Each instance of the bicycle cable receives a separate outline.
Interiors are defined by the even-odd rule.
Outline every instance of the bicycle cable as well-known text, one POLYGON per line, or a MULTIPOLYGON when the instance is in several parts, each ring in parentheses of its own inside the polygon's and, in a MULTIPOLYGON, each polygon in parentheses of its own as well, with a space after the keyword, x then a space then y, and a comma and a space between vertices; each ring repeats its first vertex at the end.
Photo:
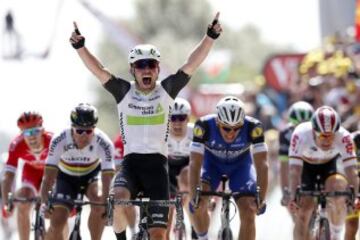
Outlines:
POLYGON ((237 212, 237 207, 235 202, 231 200, 230 203, 234 206, 235 210, 233 215, 230 219, 230 222, 233 220, 237 212))

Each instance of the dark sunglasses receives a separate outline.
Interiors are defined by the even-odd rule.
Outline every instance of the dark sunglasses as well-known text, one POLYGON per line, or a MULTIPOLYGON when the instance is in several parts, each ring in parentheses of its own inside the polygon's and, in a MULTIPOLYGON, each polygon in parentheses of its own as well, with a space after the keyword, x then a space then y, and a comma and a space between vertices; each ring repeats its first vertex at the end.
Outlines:
POLYGON ((80 135, 82 135, 84 132, 88 135, 92 133, 93 133, 93 129, 75 129, 75 132, 80 135))
POLYGON ((240 130, 241 126, 232 128, 223 126, 220 127, 226 132, 236 131, 240 130))
POLYGON ((183 122, 184 121, 187 119, 187 115, 171 115, 170 119, 172 122, 179 121, 183 122))
POLYGON ((158 61, 153 59, 142 59, 140 60, 139 60, 135 62, 134 63, 134 67, 138 69, 144 69, 148 67, 150 69, 154 69, 158 67, 158 61))

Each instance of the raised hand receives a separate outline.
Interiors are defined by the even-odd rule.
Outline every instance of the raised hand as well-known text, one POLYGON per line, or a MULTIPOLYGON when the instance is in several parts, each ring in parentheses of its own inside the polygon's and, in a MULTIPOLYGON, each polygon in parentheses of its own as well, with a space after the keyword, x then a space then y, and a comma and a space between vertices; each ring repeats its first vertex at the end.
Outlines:
POLYGON ((213 39, 217 39, 220 35, 221 31, 222 33, 222 28, 220 23, 219 22, 219 18, 220 14, 221 13, 217 12, 211 24, 208 25, 207 32, 207 36, 208 36, 213 39))
POLYGON ((74 27, 74 31, 72 33, 70 40, 70 42, 75 49, 79 49, 83 47, 84 47, 85 43, 85 39, 81 34, 79 30, 76 22, 73 22, 74 27))

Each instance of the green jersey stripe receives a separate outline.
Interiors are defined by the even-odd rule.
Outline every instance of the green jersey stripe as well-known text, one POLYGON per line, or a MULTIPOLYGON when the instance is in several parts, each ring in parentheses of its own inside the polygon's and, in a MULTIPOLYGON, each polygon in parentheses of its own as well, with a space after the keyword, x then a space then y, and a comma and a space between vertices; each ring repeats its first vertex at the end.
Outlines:
POLYGON ((161 115, 152 116, 148 116, 144 117, 140 116, 127 116, 127 124, 130 125, 157 125, 164 124, 165 122, 165 114, 159 114, 161 115))

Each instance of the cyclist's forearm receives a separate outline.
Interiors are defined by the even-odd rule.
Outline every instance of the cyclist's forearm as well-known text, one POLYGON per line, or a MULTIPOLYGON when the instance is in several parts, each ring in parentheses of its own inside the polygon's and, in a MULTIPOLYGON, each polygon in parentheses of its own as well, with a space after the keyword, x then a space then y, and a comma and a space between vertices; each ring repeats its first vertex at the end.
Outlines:
POLYGON ((102 182, 102 201, 106 201, 107 198, 109 194, 110 189, 110 185, 114 174, 113 172, 103 172, 101 176, 102 182))
POLYGON ((354 189, 356 195, 358 193, 359 185, 359 179, 357 174, 357 170, 356 166, 350 166, 344 169, 347 179, 350 185, 351 185, 355 188, 354 189))
POLYGON ((259 171, 257 177, 257 181, 258 185, 260 188, 260 198, 261 200, 265 200, 268 186, 268 165, 265 163, 259 167, 259 171))
POLYGON ((11 172, 5 172, 4 177, 2 183, 2 188, 1 188, 3 199, 3 203, 5 206, 8 202, 8 193, 11 192, 11 188, 13 183, 15 174, 11 172))
POLYGON ((204 36, 204 37, 201 41, 194 49, 190 54, 186 62, 181 68, 182 71, 189 75, 192 75, 200 65, 205 59, 214 43, 214 39, 211 38, 207 36, 204 36))
POLYGON ((202 159, 203 157, 201 154, 192 152, 191 154, 189 166, 189 186, 190 194, 192 195, 195 191, 196 187, 200 184, 200 172, 202 163, 202 159))
POLYGON ((48 198, 48 194, 55 182, 57 175, 57 169, 53 168, 46 167, 43 179, 41 186, 41 192, 40 190, 41 198, 42 202, 46 202, 48 198))
POLYGON ((280 164, 280 183, 282 191, 286 190, 284 189, 289 189, 289 166, 288 161, 281 161, 280 164))
POLYGON ((89 50, 85 47, 78 49, 77 52, 83 62, 90 72, 91 72, 99 79, 102 84, 104 84, 111 78, 111 74, 109 73, 95 56, 89 52, 89 50))
POLYGON ((259 152, 255 154, 254 155, 254 164, 256 169, 257 177, 257 184, 260 188, 260 199, 264 201, 266 196, 268 184, 268 169, 267 152, 259 152))
POLYGON ((290 165, 289 168, 289 187, 291 198, 292 199, 296 198, 295 197, 296 189, 300 184, 301 180, 301 176, 302 166, 294 165, 290 165))

